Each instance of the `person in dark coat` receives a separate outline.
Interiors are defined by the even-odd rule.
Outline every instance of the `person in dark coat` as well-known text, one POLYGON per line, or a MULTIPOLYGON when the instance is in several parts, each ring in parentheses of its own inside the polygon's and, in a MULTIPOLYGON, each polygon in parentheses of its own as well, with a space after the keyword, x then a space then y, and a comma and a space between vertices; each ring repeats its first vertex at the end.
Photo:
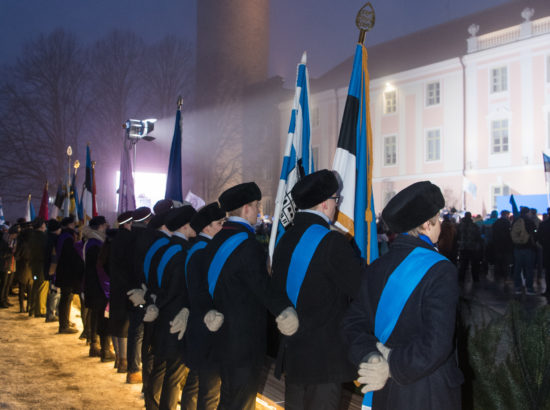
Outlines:
POLYGON ((465 278, 465 273, 470 265, 473 282, 479 282, 479 274, 481 262, 481 254, 483 243, 482 241, 480 228, 473 222, 471 213, 467 211, 458 225, 457 234, 459 253, 459 278, 460 282, 463 282, 465 278))
POLYGON ((30 223, 21 224, 21 230, 18 235, 15 250, 16 270, 14 279, 19 285, 19 299, 20 313, 28 313, 33 311, 33 300, 31 296, 32 286, 33 280, 31 268, 31 256, 30 241, 32 234, 32 227, 30 223))
POLYGON ((103 267, 98 261, 100 251, 106 239, 106 233, 108 226, 106 219, 102 216, 96 216, 89 221, 89 226, 84 229, 83 234, 86 239, 83 250, 85 263, 84 286, 84 302, 90 313, 90 339, 91 341, 89 353, 89 357, 101 357, 102 362, 112 361, 115 357, 110 348, 111 342, 108 336, 107 327, 108 321, 105 317, 105 311, 108 301, 109 283, 109 279, 103 267))
POLYGON ((510 212, 502 209, 500 218, 492 224, 492 247, 494 251, 495 263, 495 279, 497 280, 504 281, 510 278, 510 266, 512 262, 513 250, 513 243, 510 236, 511 224, 509 218, 510 212))
POLYGON ((236 185, 223 192, 218 199, 222 209, 228 212, 229 216, 222 229, 205 248, 202 270, 202 274, 209 277, 209 290, 213 303, 213 309, 209 310, 203 319, 209 330, 216 332, 214 336, 214 358, 220 362, 221 388, 219 409, 229 409, 250 410, 255 409, 255 401, 266 351, 267 308, 277 317, 279 328, 290 334, 296 331, 298 324, 297 315, 286 295, 270 295, 268 288, 269 277, 266 266, 266 252, 256 239, 253 226, 256 222, 261 194, 259 187, 253 182, 236 185), (209 275, 210 267, 216 275, 209 275), (219 256, 214 264, 213 261, 215 256, 219 256), (218 253, 223 245, 225 249, 218 253))
POLYGON ((127 293, 130 289, 129 283, 133 268, 133 258, 129 257, 134 250, 134 236, 132 233, 133 213, 131 211, 121 213, 117 218, 118 226, 118 231, 111 243, 109 259, 110 290, 109 295, 109 333, 113 341, 116 356, 115 365, 119 373, 124 373, 128 371, 127 351, 129 319, 129 302, 127 297, 127 293))
POLYGON ((47 248, 44 272, 47 274, 46 279, 48 282, 49 289, 46 304, 46 322, 55 322, 59 320, 58 315, 59 291, 55 286, 55 272, 57 264, 56 245, 58 237, 61 232, 61 225, 56 219, 49 219, 47 226, 47 248))
POLYGON ((148 394, 155 400, 152 408, 175 409, 180 397, 180 387, 184 380, 186 373, 186 367, 184 361, 184 347, 183 334, 179 335, 170 332, 172 320, 181 321, 183 326, 180 330, 184 333, 189 311, 189 305, 184 268, 188 250, 191 246, 189 240, 197 235, 190 225, 190 220, 197 213, 191 205, 185 205, 169 211, 166 217, 165 225, 172 234, 169 243, 159 250, 153 262, 148 281, 148 290, 156 296, 153 304, 148 307, 143 321, 154 321, 154 333, 152 343, 154 359, 149 385, 152 391, 148 394))
POLYGON ((31 234, 28 243, 30 255, 29 263, 33 279, 33 283, 31 293, 32 305, 33 309, 29 313, 30 316, 41 317, 46 317, 46 303, 48 284, 46 281, 46 274, 45 270, 48 248, 48 237, 46 233, 46 222, 41 218, 37 217, 33 222, 34 229, 31 234))
POLYGON ((547 217, 540 224, 538 229, 536 238, 538 243, 542 246, 543 252, 543 267, 545 271, 545 277, 547 281, 545 292, 546 296, 550 295, 550 230, 550 211, 550 207, 547 210, 547 217))
POLYGON ((58 256, 58 262, 56 268, 55 286, 61 289, 61 295, 59 303, 59 333, 76 333, 79 331, 73 327, 69 319, 72 300, 75 293, 80 294, 81 290, 81 286, 84 270, 84 263, 75 246, 76 234, 74 230, 75 224, 73 217, 66 217, 61 221, 62 231, 58 239, 56 247, 56 253, 58 256))
POLYGON ((272 287, 287 293, 295 305, 301 325, 295 335, 283 339, 279 349, 278 360, 285 374, 285 409, 338 409, 341 401, 342 383, 353 381, 356 375, 355 365, 348 359, 346 346, 339 333, 339 327, 343 316, 351 300, 356 296, 364 270, 361 258, 355 252, 349 241, 339 232, 329 230, 337 211, 339 184, 333 171, 321 170, 302 178, 293 188, 291 194, 299 210, 294 219, 294 225, 283 234, 275 248, 272 267, 272 287), (296 268, 295 260, 304 254, 306 243, 314 241, 317 245, 308 256, 302 269, 296 268), (293 288, 294 281, 304 274, 303 281, 293 288), (312 235, 313 229, 318 229, 319 233, 312 235))
MULTIPOLYGON (((182 391, 181 404, 182 410, 215 410, 219 402, 220 388, 221 383, 218 364, 212 358, 212 335, 203 322, 203 317, 211 307, 211 303, 207 303, 206 307, 200 304, 205 297, 209 301, 207 278, 200 269, 204 248, 221 229, 225 218, 225 212, 214 202, 202 207, 192 219, 190 225, 198 234, 194 239, 185 262, 186 287, 188 292, 190 309, 187 326, 185 331, 185 362, 189 370, 184 387, 182 391)), ((181 332, 181 325, 179 329, 174 322, 170 332, 181 332)))
POLYGON ((444 199, 439 188, 426 180, 411 185, 398 193, 387 205, 381 215, 393 231, 401 234, 394 241, 389 252, 373 262, 368 268, 362 281, 358 296, 351 304, 342 323, 343 332, 349 344, 349 357, 358 366, 359 382, 365 385, 362 390, 366 395, 363 405, 372 405, 372 409, 445 410, 461 409, 461 384, 464 378, 457 365, 455 345, 455 327, 459 290, 456 267, 434 248, 440 232, 439 211, 444 205, 444 199))
POLYGON ((1 285, 0 294, 0 307, 5 309, 13 305, 7 300, 13 283, 16 269, 15 251, 18 235, 20 231, 20 226, 16 224, 9 228, 7 242, 9 250, 9 253, 5 255, 5 263, 6 275, 1 285))

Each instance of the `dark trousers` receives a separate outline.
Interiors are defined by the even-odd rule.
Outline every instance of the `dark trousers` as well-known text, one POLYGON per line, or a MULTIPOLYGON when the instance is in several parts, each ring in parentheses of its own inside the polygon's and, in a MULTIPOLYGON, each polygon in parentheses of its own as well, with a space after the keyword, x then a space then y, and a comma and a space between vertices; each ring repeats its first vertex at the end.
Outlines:
POLYGON ((0 291, 0 304, 7 306, 8 300, 9 291, 11 287, 14 275, 12 272, 8 273, 7 272, 3 272, 3 278, 0 291))
POLYGON ((145 391, 146 399, 146 404, 147 410, 166 409, 176 409, 180 395, 180 387, 187 373, 187 368, 181 359, 167 360, 163 360, 154 358, 153 368, 149 377, 149 392, 145 391))
POLYGON ((494 270, 495 275, 495 279, 507 280, 510 276, 509 271, 511 258, 509 253, 503 254, 505 253, 495 253, 494 270))
POLYGON ((144 331, 143 321, 144 311, 143 309, 131 309, 129 312, 129 321, 128 334, 127 351, 128 373, 134 373, 140 371, 141 367, 141 354, 144 331))
POLYGON ((147 391, 149 391, 149 385, 151 373, 153 371, 154 359, 154 355, 152 343, 153 341, 155 326, 155 322, 149 323, 143 322, 144 328, 142 347, 141 351, 142 365, 142 376, 143 390, 145 393, 145 399, 147 409, 147 404, 148 400, 147 391))
POLYGON ((459 279, 462 283, 464 280, 466 271, 469 265, 471 265, 472 278, 474 282, 479 282, 480 259, 478 251, 472 250, 460 250, 459 256, 460 260, 459 269, 459 279))
POLYGON ((533 284, 534 270, 536 259, 536 252, 531 249, 519 249, 515 248, 514 251, 514 285, 517 291, 523 287, 521 275, 522 275, 522 271, 525 279, 525 284, 528 290, 533 291, 533 284))
POLYGON ((184 387, 182 392, 181 405, 181 410, 215 410, 218 406, 220 395, 220 389, 221 381, 219 371, 216 367, 212 366, 198 370, 190 370, 184 387))
POLYGON ((88 309, 89 321, 89 325, 90 339, 92 343, 97 343, 100 338, 107 336, 108 319, 104 315, 104 309, 91 308, 88 309))
POLYGON ((335 410, 339 408, 341 399, 342 387, 340 383, 308 384, 292 384, 287 382, 285 385, 285 410, 335 410))
POLYGON ((27 312, 32 312, 33 306, 33 302, 31 293, 33 280, 27 281, 19 281, 19 294, 18 299, 19 297, 20 313, 27 312), (25 299, 26 301, 26 308, 25 305, 25 299))
POLYGON ((47 291, 48 282, 40 278, 33 281, 31 293, 33 311, 28 312, 36 317, 43 317, 46 313, 46 300, 45 296, 47 291))
POLYGON ((59 304, 59 329, 65 329, 69 328, 69 323, 71 305, 73 297, 72 288, 70 287, 61 287, 61 294, 59 304))
POLYGON ((246 367, 232 367, 222 365, 220 373, 221 379, 220 401, 218 409, 223 410, 255 410, 256 398, 257 393, 260 382, 261 368, 261 364, 257 364, 246 367))

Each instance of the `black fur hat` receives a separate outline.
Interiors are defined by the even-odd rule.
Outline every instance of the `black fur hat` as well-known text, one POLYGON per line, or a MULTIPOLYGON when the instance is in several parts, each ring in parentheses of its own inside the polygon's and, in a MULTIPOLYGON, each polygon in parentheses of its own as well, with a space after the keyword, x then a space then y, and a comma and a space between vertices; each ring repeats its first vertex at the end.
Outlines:
POLYGON ((204 228, 214 221, 221 219, 225 217, 225 212, 219 207, 218 203, 214 202, 204 206, 194 215, 191 221, 191 226, 195 231, 197 233, 201 232, 204 228))
POLYGON ((166 227, 171 231, 175 231, 186 224, 190 222, 194 215, 197 213, 194 208, 190 205, 186 205, 181 207, 170 210, 166 215, 165 222, 166 227))
POLYGON ((218 200, 222 209, 227 212, 232 211, 256 200, 261 200, 261 190, 255 182, 248 182, 239 184, 228 189, 219 196, 218 200))
POLYGON ((339 185, 338 180, 334 172, 326 169, 312 173, 306 176, 295 184, 291 191, 292 198, 299 209, 309 209, 319 204, 329 198, 339 190, 339 185))
POLYGON ((398 193, 391 199, 382 212, 382 217, 392 232, 399 233, 407 232, 421 225, 437 214, 439 210, 443 208, 445 203, 441 190, 435 185, 428 181, 422 181, 413 184, 405 188, 398 193))

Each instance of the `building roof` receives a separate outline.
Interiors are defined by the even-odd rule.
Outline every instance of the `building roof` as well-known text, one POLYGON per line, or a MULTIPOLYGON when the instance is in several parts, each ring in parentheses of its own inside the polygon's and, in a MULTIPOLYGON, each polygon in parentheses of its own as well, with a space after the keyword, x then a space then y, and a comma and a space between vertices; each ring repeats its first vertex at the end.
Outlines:
MULTIPOLYGON (((477 36, 519 24, 523 21, 521 13, 524 8, 529 7, 534 9, 534 15, 532 20, 550 15, 550 0, 515 0, 497 7, 489 9, 463 17, 404 36, 384 43, 369 47, 367 34, 368 67, 371 80, 392 74, 462 56, 467 54, 468 27, 472 24, 477 24, 480 28, 477 36)), ((353 63, 352 55, 319 78, 310 80, 311 92, 318 92, 329 89, 344 87, 348 85, 353 63)))

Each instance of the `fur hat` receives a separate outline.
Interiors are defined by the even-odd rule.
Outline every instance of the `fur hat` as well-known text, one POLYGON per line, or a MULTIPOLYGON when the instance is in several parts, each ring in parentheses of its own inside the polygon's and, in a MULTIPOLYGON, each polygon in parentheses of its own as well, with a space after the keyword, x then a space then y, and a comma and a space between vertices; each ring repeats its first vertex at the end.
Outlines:
POLYGON ((55 219, 50 219, 47 223, 47 230, 50 232, 54 232, 59 229, 61 228, 61 224, 55 219))
POLYGON ((421 225, 433 217, 444 207, 445 203, 443 196, 439 188, 435 185, 428 181, 422 181, 413 184, 405 188, 395 195, 388 203, 382 212, 382 217, 392 232, 399 233, 407 232, 421 225))
POLYGON ((142 222, 146 220, 152 216, 151 209, 147 207, 144 206, 139 208, 134 211, 133 211, 132 215, 134 222, 142 222))
POLYGON ((248 182, 239 184, 228 189, 219 196, 218 200, 222 209, 227 212, 232 211, 256 200, 261 200, 261 190, 255 182, 248 182))
POLYGON ((204 206, 195 214, 191 221, 191 226, 195 231, 197 233, 201 232, 204 228, 214 221, 219 220, 225 217, 225 212, 219 207, 218 203, 214 202, 204 206))
POLYGON ((133 219, 133 212, 131 211, 121 213, 117 218, 117 221, 119 225, 123 225, 132 221, 133 219))
POLYGON ((162 213, 171 209, 174 207, 174 202, 170 199, 161 199, 154 205, 153 210, 155 214, 155 215, 161 213, 162 213))
POLYGON ((72 216, 67 216, 69 217, 64 217, 61 221, 61 225, 62 227, 66 227, 70 224, 75 222, 74 217, 72 216))
POLYGON ((334 195, 339 189, 339 184, 334 172, 326 169, 324 169, 305 176, 295 184, 291 191, 292 198, 299 209, 309 209, 319 204, 334 195))
POLYGON ((171 231, 175 231, 186 224, 190 222, 193 216, 197 213, 193 207, 189 205, 186 205, 181 207, 172 209, 166 214, 165 223, 166 227, 171 231))
POLYGON ((89 222, 89 226, 93 228, 96 228, 104 224, 107 224, 107 222, 104 216, 95 216, 97 217, 93 217, 89 222))

